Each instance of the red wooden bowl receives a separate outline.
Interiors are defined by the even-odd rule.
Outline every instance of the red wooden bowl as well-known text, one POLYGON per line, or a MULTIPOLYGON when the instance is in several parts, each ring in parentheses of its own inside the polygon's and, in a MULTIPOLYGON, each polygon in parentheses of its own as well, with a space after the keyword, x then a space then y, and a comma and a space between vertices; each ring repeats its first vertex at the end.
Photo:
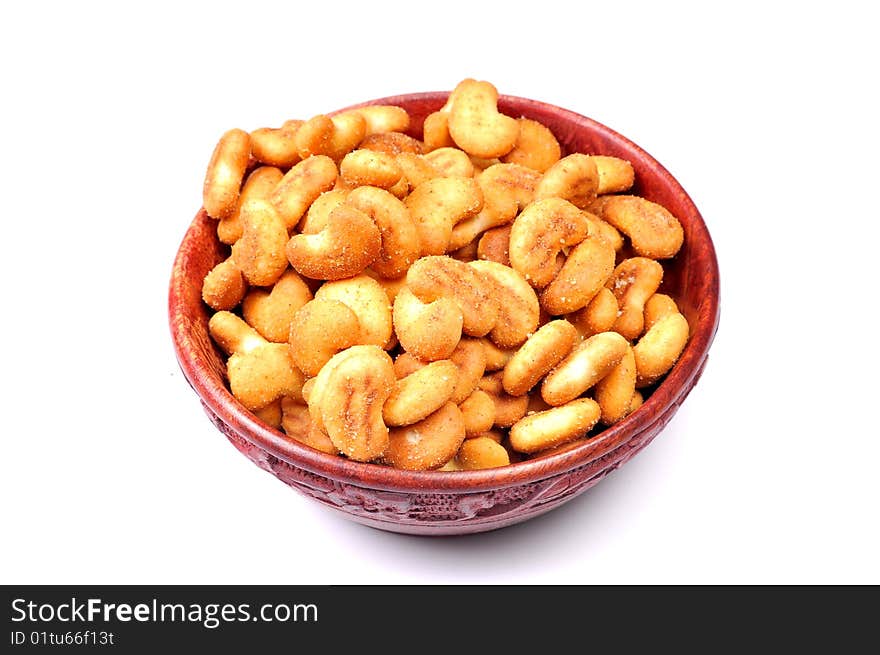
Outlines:
MULTIPOLYGON (((462 472, 405 471, 324 454, 291 439, 257 419, 230 394, 225 383, 225 359, 207 334, 209 310, 201 301, 201 284, 207 272, 227 255, 227 248, 216 238, 216 223, 200 209, 188 230, 176 256, 169 290, 169 320, 179 365, 214 425, 248 458, 289 485, 351 519, 383 530, 426 535, 447 535, 482 532, 514 524, 545 513, 587 490, 646 446, 670 420, 700 377, 719 322, 719 273, 713 243, 701 215, 683 188, 661 164, 632 142, 595 121, 565 109, 525 98, 500 96, 499 109, 508 115, 536 119, 553 130, 565 153, 607 154, 630 160, 636 172, 635 193, 666 206, 682 223, 685 235, 684 247, 673 260, 665 262, 666 272, 662 290, 675 298, 691 326, 691 337, 679 361, 638 410, 624 420, 566 452, 494 469, 462 472)), ((432 92, 388 97, 360 104, 390 104, 405 107, 412 117, 411 134, 419 138, 424 117, 444 104, 449 93, 432 92)))

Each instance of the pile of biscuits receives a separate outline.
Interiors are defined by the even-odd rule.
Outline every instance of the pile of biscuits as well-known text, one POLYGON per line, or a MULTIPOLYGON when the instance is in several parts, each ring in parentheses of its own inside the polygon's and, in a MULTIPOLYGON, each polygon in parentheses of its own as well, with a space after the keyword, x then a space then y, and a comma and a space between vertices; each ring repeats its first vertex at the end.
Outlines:
POLYGON ((658 292, 664 273, 662 262, 676 256, 685 238, 679 221, 664 207, 631 193, 636 178, 629 162, 614 157, 579 153, 564 155, 554 133, 537 121, 500 114, 497 89, 489 82, 466 79, 454 89, 444 107, 426 117, 420 140, 408 135, 410 116, 401 106, 370 106, 247 132, 234 128, 222 136, 209 163, 204 186, 204 208, 230 254, 205 277, 201 296, 213 312, 208 326, 213 339, 227 354, 228 385, 235 398, 263 421, 315 449, 361 461, 414 470, 466 470, 502 466, 567 447, 626 417, 643 402, 641 390, 657 383, 674 365, 689 338, 689 325, 671 297, 658 292))

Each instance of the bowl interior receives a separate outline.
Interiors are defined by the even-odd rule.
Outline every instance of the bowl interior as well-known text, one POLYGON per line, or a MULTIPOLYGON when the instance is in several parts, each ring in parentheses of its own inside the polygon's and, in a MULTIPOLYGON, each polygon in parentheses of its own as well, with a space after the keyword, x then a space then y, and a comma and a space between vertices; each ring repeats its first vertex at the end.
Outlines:
MULTIPOLYGON (((229 393, 225 384, 225 357, 213 343, 207 329, 209 310, 201 301, 201 283, 208 271, 228 255, 228 247, 218 242, 215 222, 200 210, 185 235, 175 261, 169 292, 169 318, 175 350, 182 370, 208 412, 268 454, 316 474, 340 480, 357 480, 379 489, 417 490, 426 488, 456 490, 490 489, 540 479, 587 463, 615 449, 676 403, 680 403, 700 374, 719 322, 718 267, 712 240, 697 208, 674 177, 648 153, 612 130, 582 115, 534 100, 501 95, 498 106, 503 113, 516 117, 524 116, 541 122, 554 132, 565 154, 576 152, 617 156, 632 162, 637 177, 633 192, 666 207, 679 218, 685 233, 684 246, 674 259, 663 262, 666 271, 661 290, 676 299, 691 328, 691 337, 679 361, 638 410, 619 423, 604 430, 585 443, 561 453, 500 468, 469 472, 403 471, 373 464, 356 462, 314 451, 258 420, 229 393)), ((420 138, 424 117, 443 106, 449 93, 439 92, 388 97, 353 105, 392 104, 406 108, 412 119, 409 134, 420 138)))

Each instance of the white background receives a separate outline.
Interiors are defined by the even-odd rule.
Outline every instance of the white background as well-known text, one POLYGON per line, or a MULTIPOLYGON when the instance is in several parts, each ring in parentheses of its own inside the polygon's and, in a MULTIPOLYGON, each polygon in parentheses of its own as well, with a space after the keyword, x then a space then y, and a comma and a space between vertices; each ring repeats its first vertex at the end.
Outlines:
POLYGON ((878 45, 866 3, 739 3, 720 10, 713 4, 543 2, 183 3, 4 3, 0 10, 2 213, 0 234, 3 292, 0 449, 0 583, 880 583, 877 306, 878 264, 878 45), (538 98, 592 117, 635 140, 678 177, 700 208, 715 240, 722 271, 722 321, 705 374, 669 427, 643 453, 585 495, 542 518, 490 534, 450 539, 415 538, 374 531, 334 515, 246 461, 210 424, 173 358, 166 313, 167 283, 175 250, 200 204, 204 169, 219 134, 232 126, 253 130, 392 93, 450 89, 464 76, 491 80, 502 93, 538 98))

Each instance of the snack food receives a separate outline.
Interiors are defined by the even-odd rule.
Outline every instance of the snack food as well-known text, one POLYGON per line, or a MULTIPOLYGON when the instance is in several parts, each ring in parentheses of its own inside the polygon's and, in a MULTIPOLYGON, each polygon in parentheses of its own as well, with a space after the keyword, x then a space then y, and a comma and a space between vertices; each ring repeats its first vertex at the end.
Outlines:
POLYGON ((627 418, 678 360, 689 338, 689 326, 672 298, 661 292, 663 260, 674 257, 684 241, 680 223, 665 208, 637 195, 636 175, 628 161, 600 153, 571 153, 539 122, 498 112, 497 91, 490 83, 466 79, 452 92, 446 105, 426 118, 422 132, 407 132, 411 121, 403 109, 390 106, 367 107, 253 131, 228 131, 216 148, 206 178, 206 209, 210 203, 221 242, 231 245, 230 256, 206 278, 202 297, 214 311, 212 336, 230 356, 227 364, 232 394, 265 421, 311 447, 355 460, 410 469, 465 470, 505 465, 554 451, 627 418), (248 149, 249 164, 241 167, 241 152, 248 149))

